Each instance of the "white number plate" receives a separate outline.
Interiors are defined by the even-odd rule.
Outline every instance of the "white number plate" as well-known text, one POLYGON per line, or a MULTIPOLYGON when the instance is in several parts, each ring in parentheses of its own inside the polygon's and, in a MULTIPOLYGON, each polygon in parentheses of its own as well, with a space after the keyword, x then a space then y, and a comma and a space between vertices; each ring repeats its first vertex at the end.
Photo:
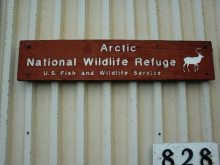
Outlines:
POLYGON ((211 165, 209 164, 219 165, 218 150, 218 144, 214 142, 209 142, 211 143, 172 143, 154 144, 153 147, 153 165, 211 165))

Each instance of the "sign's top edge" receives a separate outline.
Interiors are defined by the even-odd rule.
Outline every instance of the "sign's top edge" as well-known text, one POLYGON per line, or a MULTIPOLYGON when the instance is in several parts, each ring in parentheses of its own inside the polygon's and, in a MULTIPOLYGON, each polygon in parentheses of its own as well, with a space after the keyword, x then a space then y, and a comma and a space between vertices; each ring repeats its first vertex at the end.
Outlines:
POLYGON ((174 42, 210 42, 211 44, 211 41, 207 41, 205 40, 203 41, 199 40, 201 41, 195 40, 149 40, 133 39, 128 39, 130 40, 124 39, 59 39, 51 40, 53 39, 49 39, 47 40, 20 40, 20 42, 33 41, 159 41, 174 42))

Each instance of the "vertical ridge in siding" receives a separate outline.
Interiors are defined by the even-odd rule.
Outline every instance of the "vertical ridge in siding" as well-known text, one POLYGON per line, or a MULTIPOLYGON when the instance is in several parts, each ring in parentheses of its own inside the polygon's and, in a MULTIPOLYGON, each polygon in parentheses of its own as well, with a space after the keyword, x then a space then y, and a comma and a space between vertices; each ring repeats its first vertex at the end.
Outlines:
POLYGON ((85 97, 84 90, 84 83, 82 82, 78 82, 76 86, 77 90, 76 88, 77 93, 76 91, 77 98, 76 101, 76 135, 76 152, 77 150, 76 159, 76 163, 81 165, 84 164, 84 130, 84 97, 85 97))
POLYGON ((9 116, 9 121, 10 127, 8 124, 8 129, 10 130, 9 134, 7 136, 7 140, 11 139, 10 140, 10 149, 7 146, 6 153, 8 148, 11 154, 7 154, 10 159, 10 162, 6 162, 9 160, 6 155, 6 160, 5 164, 24 164, 23 156, 24 152, 24 135, 25 137, 24 130, 25 132, 24 128, 25 110, 24 112, 25 106, 25 84, 26 83, 17 81, 17 77, 16 72, 17 74, 18 63, 19 41, 23 39, 27 39, 28 37, 28 31, 29 13, 29 9, 30 3, 24 2, 24 0, 20 0, 22 1, 15 1, 14 16, 14 21, 12 45, 11 60, 10 83, 10 94, 9 102, 11 102, 14 104, 9 104, 9 112, 11 112, 9 116), (12 148, 18 148, 21 150, 16 150, 12 148))
MULTIPOLYGON (((163 133, 164 131, 163 137, 163 141, 167 143, 173 142, 177 142, 178 140, 178 136, 177 131, 178 133, 177 122, 177 112, 176 108, 177 108, 176 87, 176 83, 174 82, 169 81, 160 82, 162 83, 162 101, 163 107, 162 105, 163 111, 163 133)), ((170 2, 169 0, 158 0, 157 3, 158 24, 159 38, 161 40, 171 40, 172 38, 172 16, 170 2)))
MULTIPOLYGON (((220 7, 220 1, 219 0, 215 0, 215 5, 216 19, 217 30, 217 34, 219 45, 220 45, 220 9, 219 11, 220 7)), ((220 51, 220 47, 219 48, 219 53, 220 51)))
MULTIPOLYGON (((162 87, 161 82, 153 82, 153 100, 154 122, 154 142, 157 143, 162 143, 163 141, 163 125, 162 106, 162 87)), ((149 17, 150 35, 150 39, 153 40, 158 40, 158 30, 157 17, 157 13, 156 8, 157 10, 156 1, 154 0, 149 0, 148 3, 149 17)))
MULTIPOLYGON (((49 163, 52 164, 58 164, 58 123, 58 104, 59 104, 58 100, 59 94, 58 90, 59 86, 58 82, 52 82, 51 85, 50 107, 50 145, 49 150, 50 154, 49 163)), ((61 14, 61 0, 56 0, 54 1, 53 22, 53 27, 52 39, 59 39, 60 37, 60 32, 61 14)))
MULTIPOLYGON (((216 33, 214 34, 216 37, 215 43, 216 47, 215 46, 216 50, 214 49, 213 53, 215 53, 215 57, 214 61, 215 67, 215 72, 216 80, 212 82, 211 83, 211 97, 212 113, 213 131, 213 141, 218 141, 220 144, 220 130, 218 126, 220 125, 220 120, 218 120, 220 115, 219 110, 219 104, 216 104, 216 102, 218 102, 220 97, 219 84, 219 76, 220 76, 219 72, 220 66, 219 67, 220 51, 220 9, 220 2, 219 0, 215 0, 214 2, 215 12, 215 17, 214 21, 216 25, 215 27, 216 31, 216 33), (218 87, 218 90, 216 90, 216 87, 218 87)), ((210 30, 207 30, 207 34, 209 31, 210 30)), ((212 38, 212 36, 209 37, 212 38)), ((213 40, 212 43, 213 45, 213 40)))
POLYGON ((7 10, 6 18, 5 31, 5 35, 3 57, 2 77, 1 92, 1 96, 0 123, 0 153, 1 157, 0 161, 0 165, 4 165, 5 164, 6 154, 7 131, 8 119, 8 115, 9 107, 8 109, 9 103, 9 84, 10 78, 9 80, 10 72, 10 68, 11 50, 12 42, 13 26, 14 6, 14 2, 13 0, 11 1, 7 1, 7 7, 6 12, 7 10))
POLYGON ((86 0, 78 0, 78 6, 77 21, 77 39, 84 39, 85 37, 85 24, 86 18, 85 20, 86 14, 86 0))
POLYGON ((33 131, 32 146, 32 151, 33 155, 31 158, 31 163, 36 164, 49 164, 50 158, 50 99, 51 93, 50 89, 51 87, 51 83, 47 82, 40 82, 42 83, 37 83, 33 85, 33 102, 32 120, 33 128, 32 126, 33 131))
POLYGON ((162 108, 162 89, 161 82, 154 82, 153 85, 153 101, 154 117, 154 143, 162 143, 163 141, 163 120, 162 113, 163 115, 162 108))
MULTIPOLYGON (((188 140, 191 142, 202 141, 201 128, 201 120, 199 100, 199 90, 198 85, 199 83, 195 81, 189 81, 186 83, 187 105, 187 109, 188 129, 188 140)), ((195 40, 195 34, 193 14, 192 5, 192 1, 179 1, 181 14, 181 18, 182 36, 183 40, 195 40)))
POLYGON ((128 150, 129 164, 132 165, 137 165, 138 163, 138 143, 137 134, 138 130, 137 123, 137 86, 137 82, 129 82, 128 87, 128 136, 129 152, 128 150))
POLYGON ((158 28, 157 17, 157 13, 156 9, 157 11, 156 1, 154 0, 148 0, 148 4, 149 20, 149 26, 150 26, 149 30, 150 34, 150 38, 148 39, 153 40, 158 40, 158 28))
MULTIPOLYGON (((153 97, 152 82, 146 81, 142 81, 144 82, 138 82, 138 104, 137 102, 138 108, 138 164, 142 165, 148 164, 152 164, 152 145, 154 140, 153 138, 154 134, 153 127, 153 97)), ((148 16, 149 18, 148 9, 148 2, 145 0, 136 0, 135 3, 135 25, 136 31, 135 35, 137 40, 142 39, 144 40, 149 39, 149 21, 148 16)))
MULTIPOLYGON (((211 115, 211 109, 209 91, 209 85, 208 81, 204 81, 199 83, 200 93, 201 114, 202 126, 202 136, 204 141, 208 142, 212 141, 212 134, 211 115)), ((203 13, 202 4, 201 0, 195 0, 193 1, 193 5, 195 28, 195 35, 197 40, 205 40, 205 35, 203 17, 203 13)))
MULTIPOLYGON (((128 124, 128 154, 129 160, 128 164, 133 165, 138 164, 138 141, 137 136, 138 132, 137 121, 137 110, 138 112, 137 105, 137 82, 132 81, 134 82, 128 82, 128 124)), ((135 39, 134 16, 134 4, 133 0, 126 0, 125 3, 125 12, 126 32, 126 39, 135 39)))
MULTIPOLYGON (((52 87, 51 82, 47 82, 43 81, 41 82, 36 82, 36 95, 33 95, 33 104, 35 105, 32 112, 34 118, 31 120, 35 121, 33 123, 35 127, 34 137, 32 139, 35 143, 32 150, 34 154, 33 161, 34 164, 51 164, 51 147, 51 119, 52 121, 51 112, 51 101, 52 97, 51 95, 52 91, 52 87)), ((52 0, 50 1, 38 1, 39 5, 37 9, 38 14, 37 18, 36 37, 41 40, 48 40, 53 38, 53 26, 54 20, 53 22, 54 8, 55 2, 52 0)), ((53 143, 56 144, 56 142, 53 143)), ((34 128, 33 126, 32 129, 34 128)))
POLYGON ((26 82, 26 94, 25 111, 25 130, 24 135, 25 133, 24 142, 24 165, 29 165, 31 160, 31 143, 32 131, 31 127, 32 115, 31 117, 32 109, 32 91, 33 87, 32 82, 26 82))
MULTIPOLYGON (((111 112, 112 108, 111 103, 111 83, 109 82, 103 82, 102 87, 102 126, 102 147, 103 155, 102 164, 105 165, 111 165, 111 144, 112 146, 111 139, 111 112)), ((110 1, 108 0, 102 0, 101 3, 101 27, 102 33, 101 35, 102 39, 110 39, 110 1)))
POLYGON ((208 81, 206 82, 201 82, 200 85, 200 96, 201 108, 201 112, 202 118, 201 116, 202 124, 202 130, 203 140, 206 142, 212 142, 212 131, 211 114, 211 109, 209 92, 209 83, 208 81))
MULTIPOLYGON (((31 147, 32 127, 32 94, 33 86, 32 82, 26 82, 26 86, 25 105, 25 130, 24 135, 25 133, 24 140, 24 165, 29 165, 31 160, 31 147)), ((37 5, 37 0, 31 0, 30 5, 29 24, 29 26, 28 39, 31 40, 35 39, 36 23, 37 5)))
POLYGON ((107 165, 111 165, 111 130, 111 83, 109 82, 105 82, 103 83, 102 92, 103 96, 102 105, 102 116, 103 114, 102 121, 103 125, 102 130, 103 128, 102 132, 103 136, 102 134, 103 142, 102 146, 103 154, 103 160, 102 164, 107 165))
MULTIPOLYGON (((59 141, 58 146, 59 164, 76 164, 76 156, 77 152, 76 147, 76 127, 77 129, 76 122, 77 115, 76 110, 76 92, 76 82, 71 81, 73 82, 62 82, 61 85, 62 95, 60 95, 60 100, 62 100, 61 109, 61 114, 59 114, 59 115, 61 119, 61 124, 59 123, 59 136, 61 141, 59 141)), ((63 33, 62 35, 63 39, 76 39, 77 37, 77 0, 65 0, 67 1, 62 1, 63 17, 61 18, 61 22, 63 33)))
POLYGON ((50 95, 51 93, 50 104, 50 129, 49 134, 50 140, 49 149, 50 155, 49 160, 50 164, 57 164, 57 160, 58 142, 58 82, 52 82, 51 84, 51 88, 50 95))
MULTIPOLYGON (((128 164, 128 131, 128 127, 127 123, 128 119, 128 107, 127 109, 128 104, 127 87, 127 83, 125 82, 113 82, 112 85, 112 164, 128 164)), ((125 39, 126 37, 126 32, 125 11, 125 0, 112 0, 111 3, 111 35, 112 39, 125 39)))
MULTIPOLYGON (((76 152, 77 150, 76 157, 76 164, 81 165, 83 165, 85 161, 84 155, 85 151, 84 150, 85 148, 84 143, 85 145, 84 138, 84 128, 85 130, 84 123, 84 116, 85 110, 84 103, 85 95, 84 86, 84 82, 77 82, 76 89, 76 112, 76 152)), ((84 39, 85 35, 85 27, 86 5, 86 1, 84 0, 78 0, 78 4, 77 23, 77 39, 84 39)))
MULTIPOLYGON (((101 165, 103 160, 104 152, 102 145, 103 146, 103 134, 102 130, 104 129, 104 123, 102 123, 102 116, 104 115, 102 111, 102 84, 103 83, 95 81, 97 82, 90 82, 86 83, 85 89, 85 106, 87 110, 85 112, 85 164, 92 164, 101 165)), ((102 36, 102 4, 101 0, 93 0, 91 1, 86 1, 86 39, 100 39, 102 36)))
MULTIPOLYGON (((178 138, 179 142, 188 142, 188 130, 187 111, 186 90, 186 83, 183 81, 179 81, 181 82, 177 82, 176 87, 177 102, 177 106, 178 130, 178 138)), ((172 31, 173 39, 176 40, 182 40, 181 19, 180 14, 179 0, 171 0, 171 9, 172 27, 172 31)))
POLYGON ((101 10, 102 8, 101 13, 102 11, 101 18, 101 23, 102 29, 101 27, 102 33, 102 39, 110 39, 110 1, 108 0, 102 0, 101 3, 101 10))
POLYGON ((204 22, 205 28, 205 34, 206 40, 211 41, 212 41, 214 63, 215 73, 215 80, 211 81, 209 81, 210 85, 210 92, 212 120, 212 125, 213 141, 220 143, 220 128, 219 130, 220 123, 219 117, 220 115, 219 107, 220 89, 219 83, 220 77, 219 79, 220 73, 219 71, 220 47, 220 1, 218 0, 214 0, 212 1, 203 1, 204 22))
MULTIPOLYGON (((103 136, 104 123, 102 123, 103 112, 102 111, 102 83, 100 82, 88 82, 85 87, 86 91, 85 92, 85 99, 88 99, 85 102, 86 109, 88 109, 85 113, 85 164, 94 164, 101 165, 104 160, 104 151, 102 146, 106 144, 103 144, 103 136)), ((103 22, 102 17, 105 15, 102 15, 102 1, 100 0, 94 0, 90 1, 86 1, 86 39, 98 39, 102 38, 102 28, 103 22)), ((108 17, 107 20, 105 21, 108 21, 108 17)))
POLYGON ((0 14, 0 42, 1 40, 0 45, 0 71, 1 69, 0 74, 0 87, 2 83, 2 73, 3 57, 4 46, 5 32, 5 28, 6 14, 7 2, 5 0, 3 1, 4 0, 0 1, 0 11, 1 9, 0 14))

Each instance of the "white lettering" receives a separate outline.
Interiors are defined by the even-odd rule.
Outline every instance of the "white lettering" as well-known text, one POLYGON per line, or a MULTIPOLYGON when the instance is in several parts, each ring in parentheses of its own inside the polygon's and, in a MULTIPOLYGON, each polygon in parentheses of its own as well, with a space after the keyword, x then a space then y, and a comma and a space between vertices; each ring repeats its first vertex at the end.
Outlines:
POLYGON ((44 66, 46 66, 47 59, 46 61, 45 57, 43 61, 44 62, 44 66))
POLYGON ((62 66, 60 65, 65 66, 65 61, 63 60, 59 60, 59 66, 62 66), (61 63, 62 63, 62 64, 61 65, 61 63))
POLYGON ((94 58, 90 59, 90 58, 85 59, 87 58, 82 58, 84 59, 84 63, 86 67, 88 64, 91 66, 93 62, 94 58))
POLYGON ((117 45, 115 48, 115 51, 118 52, 120 51, 120 46, 117 45), (118 48, 118 49, 117 50, 117 48, 118 48))
POLYGON ((170 65, 168 65, 168 60, 164 60, 163 62, 164 68, 166 68, 170 65))
POLYGON ((152 65, 153 67, 154 65, 154 58, 151 59, 152 65))
POLYGON ((161 60, 156 60, 156 64, 157 66, 161 66, 161 60), (158 63, 158 61, 159 61, 159 62, 158 63))
POLYGON ((100 75, 105 75, 105 71, 100 71, 100 75))
POLYGON ((52 63, 53 66, 55 66, 59 63, 58 62, 57 60, 53 60, 52 63))
POLYGON ((111 48, 114 46, 109 46, 109 50, 111 53, 111 48))
POLYGON ((122 65, 125 66, 127 66, 128 60, 127 59, 123 59, 122 61, 122 65))
POLYGON ((116 62, 117 60, 117 65, 119 65, 120 59, 121 58, 117 58, 116 62))
POLYGON ((135 58, 135 65, 136 67, 139 62, 140 66, 142 66, 142 58, 135 58))
POLYGON ((27 61, 27 65, 28 67, 30 63, 31 66, 34 66, 34 59, 33 57, 31 62, 30 58, 28 58, 27 61))
MULTIPOLYGON (((176 62, 175 60, 169 60, 171 61, 164 59, 166 60, 158 60, 154 58, 149 59, 151 60, 146 59, 143 61, 143 65, 146 66, 150 66, 148 65, 155 66, 163 66, 164 68, 168 68, 170 63, 171 66, 175 66, 176 62)), ((142 58, 135 58, 135 66, 142 66, 142 58)))
POLYGON ((171 60, 170 63, 171 66, 175 66, 176 62, 175 60, 171 60))
POLYGON ((113 57, 113 61, 111 62, 113 62, 113 66, 115 66, 115 61, 113 57))
POLYGON ((123 51, 124 53, 125 51, 125 45, 122 45, 123 51))
POLYGON ((101 50, 102 53, 103 49, 107 51, 106 52, 108 51, 106 46, 107 45, 103 44, 101 50))
POLYGON ((41 60, 36 60, 35 66, 41 66, 41 60))
POLYGON ((68 66, 72 66, 72 60, 68 59, 70 60, 67 60, 67 64, 66 65, 68 66))
POLYGON ((137 75, 137 71, 135 69, 134 74, 135 75, 137 75))
POLYGON ((56 71, 51 71, 51 75, 56 75, 55 72, 56 71))
MULTIPOLYGON (((45 57, 43 60, 37 59, 36 62, 34 58, 31 58, 33 59, 27 58, 27 66, 50 66, 50 58, 46 59, 45 57)), ((71 59, 66 60, 66 62, 64 59, 56 60, 58 59, 53 59, 51 63, 53 67, 54 66, 66 66, 64 65, 69 66, 73 66, 73 63, 71 59)), ((76 66, 76 58, 74 58, 74 66, 76 66)))
POLYGON ((161 75, 161 74, 160 70, 159 72, 155 71, 140 71, 134 70, 134 75, 146 75, 144 76, 155 75, 156 76, 157 75, 161 75))
POLYGON ((43 73, 44 75, 48 75, 48 71, 44 71, 43 73))
POLYGON ((74 66, 76 66, 76 58, 74 58, 74 66))
POLYGON ((108 64, 108 58, 107 58, 103 60, 102 59, 102 64, 103 66, 107 66, 108 64))
MULTIPOLYGON (((117 71, 113 71, 105 70, 107 71, 102 70, 98 72, 100 73, 98 74, 103 75, 108 75, 106 76, 114 75, 118 76, 116 75, 128 75, 128 72, 126 71, 120 70, 122 71, 116 70, 117 71)), ((93 72, 94 72, 94 71, 93 70, 93 72)))
POLYGON ((149 66, 150 61, 147 59, 145 61, 144 59, 144 64, 145 66, 149 66))
POLYGON ((60 75, 66 75, 70 76, 71 75, 75 75, 75 72, 73 71, 60 71, 60 75))
POLYGON ((109 47, 107 48, 106 44, 102 44, 102 46, 100 50, 100 52, 103 52, 105 49, 105 52, 109 52, 107 51, 112 52, 110 51, 115 50, 115 52, 120 52, 122 50, 124 52, 130 52, 128 51, 135 52, 136 50, 136 46, 131 46, 130 48, 129 44, 122 44, 121 46, 119 45, 115 46, 109 45, 111 46, 107 46, 109 47), (107 49, 109 48, 109 50, 107 49))
POLYGON ((65 71, 60 71, 60 75, 62 75, 64 72, 65 71))
POLYGON ((134 52, 136 51, 136 46, 131 46, 131 51, 134 52), (133 48, 134 48, 134 49, 133 50, 133 48))
POLYGON ((48 66, 50 66, 50 58, 48 58, 48 66))

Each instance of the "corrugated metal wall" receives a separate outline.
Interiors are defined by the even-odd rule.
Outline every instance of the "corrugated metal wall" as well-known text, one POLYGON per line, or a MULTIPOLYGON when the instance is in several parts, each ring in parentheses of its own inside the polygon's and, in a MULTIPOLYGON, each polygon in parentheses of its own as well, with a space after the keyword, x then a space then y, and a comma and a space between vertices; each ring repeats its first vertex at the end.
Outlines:
POLYGON ((86 0, 0 0, 0 19, 0 84, 1 88, 0 117, 0 165, 7 164, 26 165, 30 164, 35 165, 61 164, 112 165, 131 164, 152 165, 152 149, 153 143, 200 142, 207 142, 214 141, 220 143, 220 80, 219 68, 220 36, 220 0, 86 0), (205 40, 212 41, 216 80, 201 82, 194 81, 186 82, 167 81, 163 82, 121 82, 117 81, 111 82, 100 82, 18 82, 16 78, 19 46, 19 40, 31 40, 64 39, 121 39, 162 40, 205 40))

